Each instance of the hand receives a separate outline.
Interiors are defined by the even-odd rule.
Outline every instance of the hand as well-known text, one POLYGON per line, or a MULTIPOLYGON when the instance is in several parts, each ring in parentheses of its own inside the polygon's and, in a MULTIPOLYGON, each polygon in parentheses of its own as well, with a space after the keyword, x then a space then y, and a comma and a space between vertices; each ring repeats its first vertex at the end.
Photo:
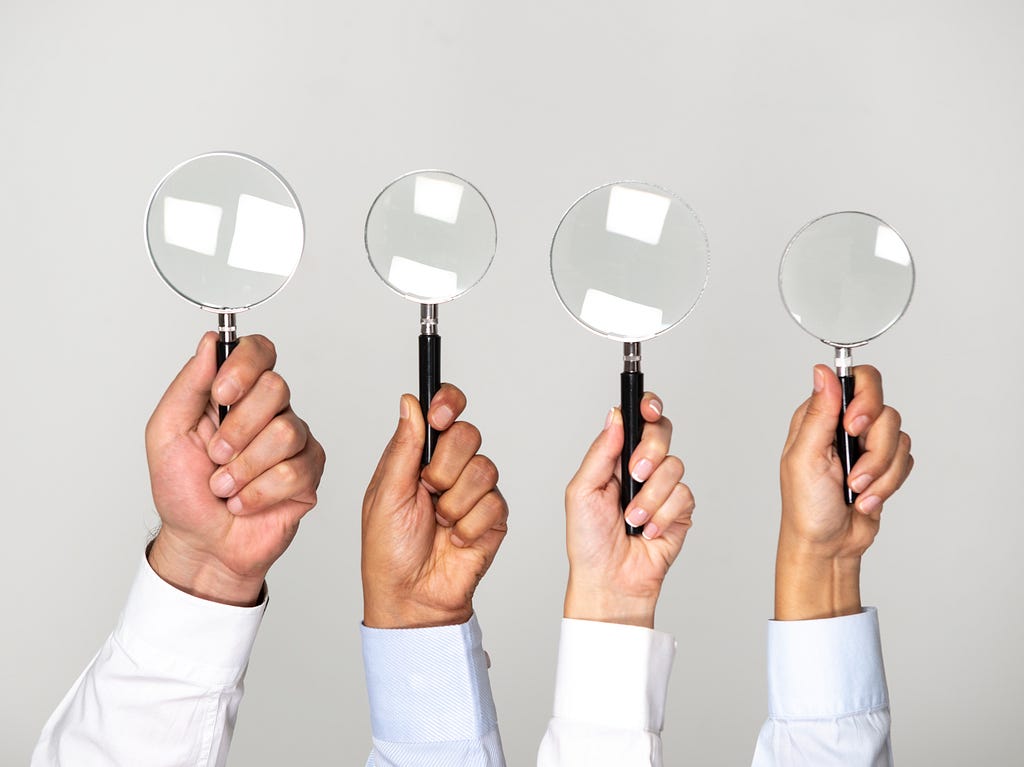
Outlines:
POLYGON ((661 417, 662 403, 654 394, 646 393, 641 402, 641 414, 646 422, 642 437, 629 462, 630 475, 646 483, 627 507, 625 516, 633 526, 644 526, 642 536, 627 536, 620 504, 620 458, 624 440, 622 417, 617 407, 609 413, 604 430, 593 443, 566 491, 567 539, 570 573, 564 608, 564 617, 653 627, 655 607, 666 572, 679 553, 691 524, 694 500, 689 488, 681 482, 685 467, 677 457, 668 455, 672 429, 669 419, 661 417))
POLYGON ((489 459, 478 453, 482 436, 473 425, 455 420, 467 405, 464 394, 455 387, 444 383, 431 402, 428 414, 431 425, 442 433, 429 466, 420 466, 426 429, 418 400, 410 394, 401 396, 400 419, 395 433, 384 451, 364 496, 362 523, 362 572, 364 599, 364 625, 373 628, 410 628, 462 624, 471 618, 473 592, 490 565, 506 533, 508 508, 497 487, 498 471, 489 459))
POLYGON ((277 358, 273 343, 261 336, 243 337, 218 372, 215 351, 216 333, 205 333, 197 350, 166 391, 146 427, 146 445, 153 497, 163 524, 149 552, 150 565, 165 581, 197 597, 228 604, 249 605, 256 603, 267 572, 295 536, 301 517, 316 504, 316 492, 325 464, 324 450, 290 407, 290 392, 283 378, 272 370, 277 358), (213 399, 232 408, 219 426, 213 399))
POLYGON ((875 367, 863 366, 855 367, 855 394, 847 409, 843 424, 848 433, 859 438, 863 453, 851 471, 847 484, 859 495, 854 505, 847 506, 843 496, 843 471, 833 445, 841 407, 841 386, 835 374, 823 364, 814 368, 814 391, 793 416, 781 463, 782 514, 776 572, 776 619, 782 620, 833 617, 861 611, 859 587, 860 559, 878 533, 883 504, 903 483, 913 467, 909 436, 900 430, 901 418, 897 411, 883 404, 881 377, 875 367))

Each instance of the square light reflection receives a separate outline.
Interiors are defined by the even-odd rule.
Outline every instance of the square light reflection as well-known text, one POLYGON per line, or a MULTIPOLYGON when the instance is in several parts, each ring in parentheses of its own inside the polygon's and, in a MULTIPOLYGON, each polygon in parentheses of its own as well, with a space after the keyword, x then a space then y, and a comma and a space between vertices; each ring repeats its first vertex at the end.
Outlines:
POLYGON ((243 194, 239 196, 235 227, 227 261, 228 265, 236 268, 286 277, 292 274, 301 255, 303 243, 303 228, 300 214, 297 208, 250 195, 243 194))
POLYGON ((405 258, 396 256, 392 258, 387 279, 388 283, 401 292, 421 296, 443 298, 454 296, 458 291, 458 278, 456 272, 433 266, 405 258))
POLYGON ((875 249, 876 257, 904 266, 908 266, 910 262, 910 254, 906 245, 895 231, 885 226, 879 226, 877 230, 875 249))
POLYGON ((670 198, 650 192, 619 186, 615 186, 611 188, 606 220, 606 231, 622 235, 650 245, 656 245, 660 242, 666 217, 671 203, 670 198))
POLYGON ((427 217, 449 224, 455 224, 458 219, 464 188, 462 184, 440 179, 431 178, 418 175, 415 179, 414 196, 414 213, 422 216, 427 217))
POLYGON ((223 209, 218 205, 182 199, 168 196, 164 198, 164 239, 167 244, 183 248, 207 256, 213 256, 216 252, 223 209))
POLYGON ((652 336, 665 328, 662 309, 625 299, 594 288, 588 288, 584 297, 579 317, 588 325, 603 332, 624 336, 642 338, 652 336))

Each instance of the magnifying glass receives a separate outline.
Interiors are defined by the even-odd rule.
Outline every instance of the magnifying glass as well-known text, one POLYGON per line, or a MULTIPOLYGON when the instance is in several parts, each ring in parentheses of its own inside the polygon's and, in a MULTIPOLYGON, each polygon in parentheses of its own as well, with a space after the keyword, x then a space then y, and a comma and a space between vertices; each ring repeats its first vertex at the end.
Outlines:
MULTIPOLYGON (((145 238, 152 263, 165 283, 182 298, 218 316, 217 363, 219 367, 237 344, 235 315, 271 298, 289 281, 299 262, 304 244, 304 223, 299 203, 293 191, 278 173, 258 159, 234 152, 215 152, 191 158, 172 169, 157 186, 149 202, 145 219, 145 238)), ((229 408, 220 405, 219 416, 222 422, 229 408)))
MULTIPOLYGON (((419 368, 419 399, 425 420, 432 399, 440 387, 440 336, 438 332, 438 305, 461 296, 480 281, 490 266, 496 250, 496 223, 490 206, 477 188, 464 179, 446 171, 424 170, 405 174, 385 187, 371 205, 365 224, 365 244, 371 266, 388 287, 401 296, 420 304, 419 368)), ((423 457, 424 465, 431 461, 439 434, 428 422, 423 457)))
POLYGON ((837 452, 843 467, 845 499, 851 505, 858 496, 846 485, 850 471, 862 452, 858 440, 845 432, 842 422, 855 389, 851 348, 864 345, 890 328, 906 311, 913 293, 915 271, 909 248, 899 234, 882 220, 871 214, 850 211, 827 214, 808 223, 790 241, 782 257, 779 270, 779 288, 784 305, 791 316, 804 330, 835 349, 835 368, 842 386, 842 408, 836 441, 837 452))
MULTIPOLYGON (((628 463, 642 436, 643 423, 639 408, 644 391, 640 343, 661 334, 678 324, 692 311, 706 287, 710 260, 708 241, 699 219, 687 204, 668 190, 641 182, 616 182, 593 189, 575 202, 562 217, 551 245, 551 275, 559 299, 572 316, 588 329, 600 335, 623 342, 624 368, 621 377, 621 400, 625 437, 621 460, 621 502, 623 511, 642 486, 628 472, 628 463)), ((636 535, 643 529, 626 524, 627 534, 636 535)))

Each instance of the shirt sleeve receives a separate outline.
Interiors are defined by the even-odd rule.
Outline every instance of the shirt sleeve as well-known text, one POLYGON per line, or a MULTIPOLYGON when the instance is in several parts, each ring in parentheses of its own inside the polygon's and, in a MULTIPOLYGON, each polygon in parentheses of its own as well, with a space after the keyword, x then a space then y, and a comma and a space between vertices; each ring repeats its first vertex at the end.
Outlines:
POLYGON ((466 624, 418 629, 386 629, 361 628, 364 660, 370 707, 373 745, 366 767, 428 767, 454 765, 462 767, 504 767, 505 763, 487 669, 488 661, 482 646, 482 634, 475 615, 466 624))
POLYGON ((877 613, 874 608, 866 608, 863 613, 831 619, 799 621, 770 621, 768 636, 769 717, 760 731, 752 767, 889 767, 892 763, 889 703, 881 650, 877 613))
POLYGON ((660 767, 663 762, 661 737, 668 686, 676 645, 672 636, 641 627, 563 618, 559 650, 553 716, 539 748, 537 767, 619 767, 623 765, 660 767))
POLYGON ((32 757, 31 767, 70 765, 77 767, 150 767, 162 766, 219 767, 225 764, 249 657, 267 602, 251 609, 224 605, 193 597, 164 582, 143 559, 117 626, 46 723, 32 757))

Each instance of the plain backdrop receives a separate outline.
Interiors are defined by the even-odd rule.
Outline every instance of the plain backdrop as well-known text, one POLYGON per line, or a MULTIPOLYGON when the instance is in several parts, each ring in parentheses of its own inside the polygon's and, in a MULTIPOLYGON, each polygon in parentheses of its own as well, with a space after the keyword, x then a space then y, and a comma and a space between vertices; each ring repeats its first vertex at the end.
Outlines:
POLYGON ((905 319, 854 357, 883 370, 887 399, 902 412, 917 464, 910 482, 885 509, 881 534, 865 560, 862 596, 880 610, 897 760, 904 765, 1011 764, 1019 760, 1019 721, 1024 708, 1021 463, 1021 221, 1024 198, 1024 6, 1014 0, 866 2, 468 2, 71 2, 0 0, 0 244, 3 254, 3 488, 0 764, 24 764, 45 719, 112 628, 155 519, 141 440, 147 415, 214 318, 173 296, 150 266, 142 240, 143 212, 153 186, 175 163, 206 150, 233 149, 261 157, 287 177, 303 204, 308 228, 306 253, 293 282, 272 302, 239 318, 241 333, 262 332, 275 339, 295 403, 330 455, 318 505, 270 576, 272 599, 252 658, 231 761, 238 766, 362 764, 370 738, 359 638, 359 511, 363 488, 397 419, 399 393, 414 390, 418 309, 385 289, 367 263, 362 242, 364 216, 379 188, 404 171, 435 166, 466 176, 487 195, 498 221, 499 254, 483 283, 441 310, 445 378, 463 387, 511 507, 510 534, 476 597, 509 764, 530 765, 550 712, 558 627, 565 581, 563 488, 618 395, 621 347, 581 329, 559 305, 548 276, 548 247, 560 215, 579 194, 608 180, 641 179, 673 189, 701 215, 712 247, 711 278, 703 300, 682 326, 644 346, 647 386, 663 395, 697 503, 695 525, 664 589, 656 624, 679 638, 664 735, 668 764, 746 764, 766 709, 763 646, 769 616, 778 510, 777 460, 791 412, 811 390, 811 366, 832 356, 786 316, 776 289, 778 260, 788 239, 809 219, 834 210, 867 209, 893 224, 908 241, 918 266, 917 291, 905 319))

